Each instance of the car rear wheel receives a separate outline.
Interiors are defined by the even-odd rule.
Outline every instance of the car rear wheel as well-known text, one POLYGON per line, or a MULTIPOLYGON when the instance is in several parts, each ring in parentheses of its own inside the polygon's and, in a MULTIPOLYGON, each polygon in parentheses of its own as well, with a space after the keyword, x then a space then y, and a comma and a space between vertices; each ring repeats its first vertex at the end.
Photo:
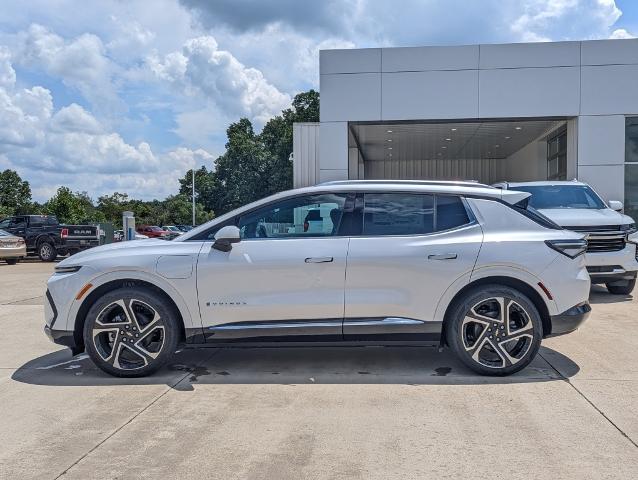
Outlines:
POLYGON ((494 285, 487 285, 471 290, 453 306, 446 322, 446 338, 449 345, 461 361, 472 370, 482 375, 503 376, 512 374, 525 368, 533 359, 539 350, 543 334, 541 317, 533 303, 522 293, 510 287, 494 285))
POLYGON ((47 241, 42 241, 38 246, 38 255, 41 261, 50 262, 54 261, 57 257, 57 252, 55 246, 51 242, 47 241))
POLYGON ((610 284, 606 284, 607 289, 611 294, 620 295, 627 295, 631 294, 634 288, 636 283, 636 279, 626 281, 624 284, 617 282, 610 284))
POLYGON ((95 302, 88 312, 83 332, 86 351, 97 366, 105 372, 118 377, 139 377, 148 375, 158 370, 170 360, 177 348, 179 337, 179 326, 176 311, 162 295, 147 289, 137 287, 119 289, 109 292, 95 302))

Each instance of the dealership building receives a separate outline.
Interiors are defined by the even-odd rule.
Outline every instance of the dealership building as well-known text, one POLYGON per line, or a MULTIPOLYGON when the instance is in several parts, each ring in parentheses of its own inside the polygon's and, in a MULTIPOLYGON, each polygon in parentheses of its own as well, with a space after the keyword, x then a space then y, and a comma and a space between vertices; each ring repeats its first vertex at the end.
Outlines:
POLYGON ((344 179, 467 179, 489 184, 500 181, 524 181, 574 178, 591 184, 605 200, 624 200, 626 212, 638 219, 638 39, 571 42, 326 50, 320 52, 320 122, 294 124, 294 182, 297 187, 344 179))

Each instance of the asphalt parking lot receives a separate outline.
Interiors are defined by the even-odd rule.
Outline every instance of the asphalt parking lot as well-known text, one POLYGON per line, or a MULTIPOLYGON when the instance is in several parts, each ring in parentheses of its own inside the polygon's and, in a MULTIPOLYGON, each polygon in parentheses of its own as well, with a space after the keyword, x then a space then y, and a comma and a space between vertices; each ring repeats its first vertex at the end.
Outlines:
POLYGON ((169 367, 149 379, 119 380, 103 374, 83 355, 72 358, 69 351, 51 344, 42 332, 43 293, 53 265, 29 261, 14 266, 0 265, 0 478, 88 479, 171 478, 267 479, 332 478, 431 478, 635 478, 638 465, 638 302, 630 297, 611 296, 596 286, 592 291, 593 314, 583 328, 574 334, 545 341, 539 357, 525 371, 505 379, 477 377, 459 364, 449 353, 427 348, 312 348, 182 350, 169 367))

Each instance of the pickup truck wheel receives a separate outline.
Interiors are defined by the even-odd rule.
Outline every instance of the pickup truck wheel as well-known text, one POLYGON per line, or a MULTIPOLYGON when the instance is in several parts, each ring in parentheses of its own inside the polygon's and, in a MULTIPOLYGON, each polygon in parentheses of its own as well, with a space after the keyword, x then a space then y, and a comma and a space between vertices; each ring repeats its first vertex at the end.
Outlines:
POLYGON ((14 265, 18 263, 20 259, 14 258, 11 259, 5 259, 6 263, 9 265, 14 265))
POLYGON ((173 356, 177 348, 180 331, 177 316, 172 307, 162 296, 148 289, 134 287, 118 289, 107 293, 96 301, 87 314, 83 333, 86 350, 93 362, 104 372, 119 377, 140 377, 152 374, 168 362, 173 356))
POLYGON ((39 244, 38 249, 38 255, 41 261, 48 262, 53 262, 57 257, 57 252, 54 245, 48 241, 44 241, 39 244))
POLYGON ((636 283, 636 279, 626 281, 626 284, 619 284, 615 282, 614 284, 606 284, 607 289, 611 294, 620 295, 627 295, 631 294, 634 288, 636 283))
POLYGON ((522 293, 510 287, 495 285, 484 285, 470 291, 453 306, 446 322, 446 338, 449 345, 461 361, 472 370, 482 375, 501 376, 509 375, 524 369, 533 359, 539 350, 543 333, 541 317, 533 303, 522 293))

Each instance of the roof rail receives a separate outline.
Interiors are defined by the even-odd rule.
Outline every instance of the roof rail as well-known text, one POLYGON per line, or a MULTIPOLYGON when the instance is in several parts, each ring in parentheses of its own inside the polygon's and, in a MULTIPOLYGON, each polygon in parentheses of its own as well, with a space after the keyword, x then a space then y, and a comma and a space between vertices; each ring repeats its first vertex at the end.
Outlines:
POLYGON ((489 186, 488 185, 482 184, 475 180, 465 181, 428 180, 336 180, 321 183, 318 185, 342 185, 365 184, 403 184, 426 185, 443 185, 460 186, 484 188, 489 186))

